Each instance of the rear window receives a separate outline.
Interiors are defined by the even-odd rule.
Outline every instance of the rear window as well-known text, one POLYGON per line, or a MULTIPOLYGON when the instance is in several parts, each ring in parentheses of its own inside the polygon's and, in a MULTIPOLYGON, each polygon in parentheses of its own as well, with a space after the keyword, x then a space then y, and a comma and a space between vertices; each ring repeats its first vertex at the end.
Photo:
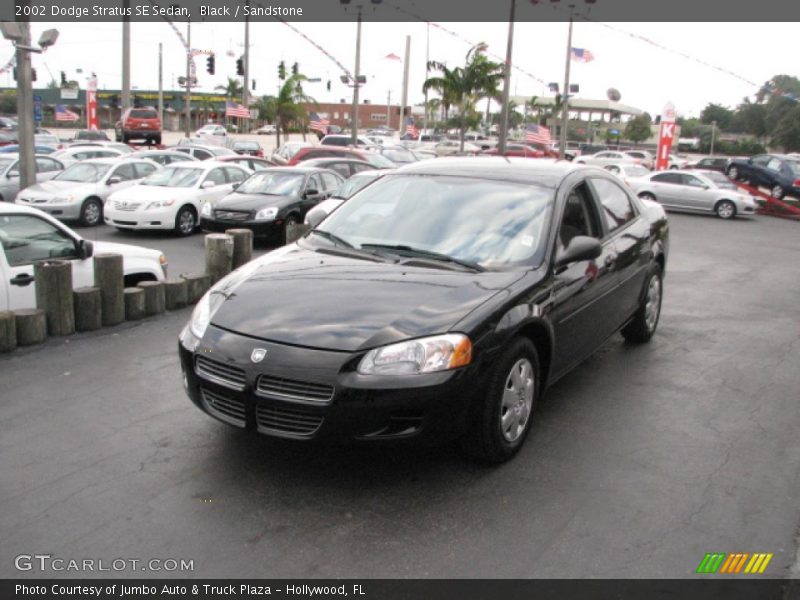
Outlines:
POLYGON ((158 119, 157 111, 150 109, 133 109, 130 113, 129 117, 139 119, 158 119))

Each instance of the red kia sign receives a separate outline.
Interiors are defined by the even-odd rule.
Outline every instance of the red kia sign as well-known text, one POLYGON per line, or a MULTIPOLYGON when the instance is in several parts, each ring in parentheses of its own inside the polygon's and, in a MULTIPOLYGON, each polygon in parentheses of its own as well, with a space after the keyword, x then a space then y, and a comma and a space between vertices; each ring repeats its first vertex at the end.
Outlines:
POLYGON ((97 79, 93 77, 89 79, 87 88, 86 99, 87 130, 99 130, 99 121, 97 111, 97 79))
POLYGON ((664 107, 661 118, 655 170, 664 170, 669 168, 669 157, 675 136, 676 131, 675 116, 675 109, 671 102, 664 107))

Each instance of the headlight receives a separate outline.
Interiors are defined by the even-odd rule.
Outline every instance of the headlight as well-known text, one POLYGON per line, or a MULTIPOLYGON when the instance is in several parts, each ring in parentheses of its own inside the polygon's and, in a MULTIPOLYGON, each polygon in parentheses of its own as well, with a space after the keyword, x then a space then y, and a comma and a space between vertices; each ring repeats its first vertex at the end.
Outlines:
POLYGON ((172 206, 175 202, 174 198, 169 200, 153 201, 148 204, 145 208, 146 211, 152 209, 172 206))
POLYGON ((258 211, 255 216, 255 220, 261 220, 268 221, 273 220, 276 218, 278 211, 278 207, 268 207, 258 211))
POLYGON ((470 364, 472 356, 472 344, 468 337, 462 334, 445 334, 388 345, 369 351, 360 362, 357 369, 359 373, 373 375, 400 375, 438 372, 457 368, 470 364))
POLYGON ((201 214, 204 216, 211 216, 212 212, 212 206, 210 202, 205 202, 207 203, 204 203, 201 209, 201 214))
POLYGON ((58 203, 65 203, 72 202, 75 197, 71 194, 66 194, 68 195, 54 197, 49 200, 49 203, 57 204, 58 203))

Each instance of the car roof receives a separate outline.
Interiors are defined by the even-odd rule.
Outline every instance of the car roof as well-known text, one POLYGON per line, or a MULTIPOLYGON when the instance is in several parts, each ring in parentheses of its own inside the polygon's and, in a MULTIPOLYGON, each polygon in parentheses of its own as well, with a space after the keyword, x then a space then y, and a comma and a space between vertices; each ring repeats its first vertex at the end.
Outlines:
POLYGON ((554 159, 542 159, 532 160, 528 158, 514 157, 479 156, 477 157, 444 157, 434 160, 420 161, 398 168, 396 173, 403 174, 438 175, 496 180, 535 184, 553 188, 557 187, 561 180, 572 172, 580 170, 590 170, 596 172, 603 170, 554 159))
MULTIPOLYGON (((309 166, 302 166, 302 162, 300 165, 292 166, 277 166, 266 169, 266 171, 276 171, 295 172, 299 172, 304 174, 322 172, 335 173, 335 172, 325 168, 309 166)), ((265 170, 259 171, 259 172, 263 173, 265 170)))
POLYGON ((225 167, 238 166, 241 168, 245 168, 238 165, 232 165, 225 162, 213 160, 207 160, 203 161, 183 161, 168 165, 164 168, 182 168, 205 169, 210 169, 216 167, 225 167))

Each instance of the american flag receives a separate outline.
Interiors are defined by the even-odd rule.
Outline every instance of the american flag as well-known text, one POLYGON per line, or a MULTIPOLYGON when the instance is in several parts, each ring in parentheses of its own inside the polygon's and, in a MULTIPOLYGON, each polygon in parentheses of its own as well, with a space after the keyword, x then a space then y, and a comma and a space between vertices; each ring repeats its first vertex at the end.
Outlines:
POLYGON ((247 108, 240 104, 228 101, 226 103, 226 110, 225 115, 229 117, 235 117, 250 118, 250 113, 247 108))
POLYGON ((394 53, 389 53, 391 54, 386 55, 385 59, 394 61, 398 62, 402 62, 402 59, 394 53))
POLYGON ((590 50, 582 48, 571 47, 571 57, 574 61, 586 63, 590 62, 594 60, 594 56, 590 50))
POLYGON ((545 145, 551 144, 551 138, 549 129, 543 126, 534 124, 529 124, 526 128, 526 143, 533 143, 545 145))
POLYGON ((419 132, 414 123, 413 117, 408 116, 406 122, 405 133, 415 138, 419 137, 419 132))
POLYGON ((64 105, 57 105, 55 111, 55 117, 56 121, 67 121, 71 122, 78 121, 81 117, 76 113, 67 109, 64 105))
POLYGON ((322 118, 315 112, 310 112, 309 115, 309 129, 317 131, 324 135, 327 134, 330 122, 327 118, 322 118))

